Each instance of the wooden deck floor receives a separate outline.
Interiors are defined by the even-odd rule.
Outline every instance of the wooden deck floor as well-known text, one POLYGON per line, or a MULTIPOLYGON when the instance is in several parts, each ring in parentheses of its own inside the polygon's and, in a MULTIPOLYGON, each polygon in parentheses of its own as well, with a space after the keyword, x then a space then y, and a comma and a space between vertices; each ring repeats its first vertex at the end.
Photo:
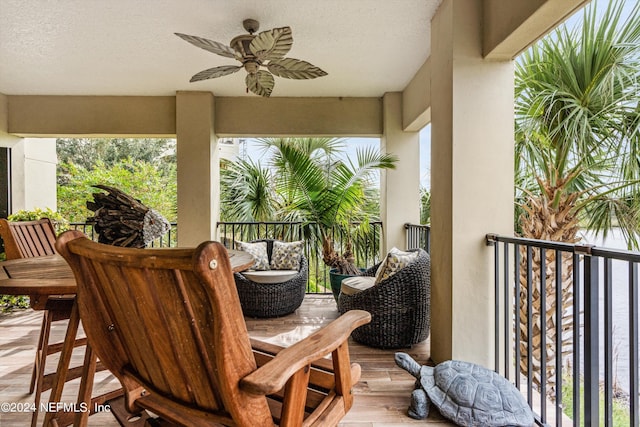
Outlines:
MULTIPOLYGON (((350 341, 351 358, 362 366, 362 378, 355 388, 355 402, 353 408, 339 425, 345 427, 397 427, 414 425, 451 426, 436 411, 432 412, 427 420, 416 421, 406 415, 409 398, 415 382, 414 378, 396 366, 393 359, 394 351, 374 349, 350 341)), ((33 396, 27 394, 42 313, 27 310, 20 312, 0 315, 0 403, 33 403, 33 396)), ((321 296, 307 296, 301 308, 291 315, 274 319, 246 319, 251 336, 285 346, 292 344, 338 316, 335 303, 331 297, 321 296)), ((5 412, 0 404, 0 427, 29 426, 31 413, 5 412)), ((97 374, 94 389, 94 395, 117 388, 118 384, 114 377, 106 372, 97 374)), ((101 413, 90 416, 89 426, 114 427, 118 425, 110 413, 101 413)), ((421 363, 429 359, 429 340, 405 350, 421 363)), ((66 384, 63 402, 75 402, 79 379, 66 384)), ((65 327, 64 322, 57 322, 52 331, 53 342, 63 338, 65 327)), ((74 354, 72 364, 82 364, 83 353, 79 348, 74 354)), ((57 359, 54 354, 47 363, 48 367, 56 367, 57 359)), ((44 402, 48 400, 48 392, 43 395, 44 402)), ((41 414, 39 422, 45 417, 41 414)))

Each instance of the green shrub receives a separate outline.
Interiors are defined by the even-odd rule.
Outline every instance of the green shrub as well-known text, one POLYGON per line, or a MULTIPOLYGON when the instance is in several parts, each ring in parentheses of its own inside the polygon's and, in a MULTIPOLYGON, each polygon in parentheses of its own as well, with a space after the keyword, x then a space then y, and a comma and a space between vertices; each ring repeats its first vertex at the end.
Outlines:
POLYGON ((69 222, 58 212, 53 211, 49 208, 43 209, 35 208, 32 210, 21 210, 8 216, 8 221, 32 221, 44 218, 49 218, 52 222, 55 228, 57 234, 58 234, 69 229, 69 222))
POLYGON ((3 312, 9 312, 15 309, 25 309, 29 307, 29 297, 24 296, 0 295, 0 310, 3 312))
MULTIPOLYGON (((631 425, 630 413, 628 403, 624 398, 618 398, 614 397, 612 403, 612 409, 613 427, 623 426, 627 426, 631 425)), ((563 372, 562 398, 563 413, 569 417, 573 417, 573 409, 574 405, 573 398, 573 378, 571 374, 567 372, 563 372)), ((604 425, 604 392, 601 388, 599 395, 599 411, 600 421, 599 425, 604 425)), ((579 382, 581 401, 581 408, 584 409, 584 382, 582 377, 579 382)), ((580 422, 580 426, 584 426, 584 416, 582 416, 580 422)))

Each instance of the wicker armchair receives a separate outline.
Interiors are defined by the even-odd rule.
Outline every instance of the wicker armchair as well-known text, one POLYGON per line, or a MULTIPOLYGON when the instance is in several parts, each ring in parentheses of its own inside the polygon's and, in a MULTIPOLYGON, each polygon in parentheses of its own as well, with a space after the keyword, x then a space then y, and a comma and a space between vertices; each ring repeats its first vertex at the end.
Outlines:
MULTIPOLYGON (((241 273, 233 273, 244 316, 263 318, 283 316, 292 313, 301 305, 305 295, 308 278, 308 260, 302 255, 298 274, 289 280, 281 283, 258 283, 250 280, 241 273)), ((254 242, 266 241, 269 261, 271 261, 274 239, 261 239, 254 242)))
MULTIPOLYGON (((380 348, 396 348, 407 347, 420 342, 428 338, 430 329, 430 256, 421 248, 417 259, 387 279, 372 287, 352 295, 341 293, 338 300, 338 309, 342 315, 350 310, 358 309, 370 312, 372 316, 372 322, 353 331, 352 336, 355 341, 370 346, 380 348)), ((378 264, 362 273, 367 276, 374 276, 378 268, 378 264)))

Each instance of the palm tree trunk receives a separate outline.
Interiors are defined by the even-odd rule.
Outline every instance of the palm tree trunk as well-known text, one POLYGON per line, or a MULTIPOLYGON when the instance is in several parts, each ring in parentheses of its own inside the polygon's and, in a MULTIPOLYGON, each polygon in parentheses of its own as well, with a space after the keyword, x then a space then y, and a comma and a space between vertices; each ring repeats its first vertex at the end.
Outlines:
MULTIPOLYGON (((556 362, 556 352, 561 351, 563 357, 572 352, 573 308, 573 287, 572 254, 561 254, 561 300, 556 302, 556 252, 552 250, 544 251, 545 261, 545 271, 541 270, 541 251, 533 248, 528 262, 526 247, 521 246, 519 277, 520 284, 519 307, 519 329, 521 358, 520 362, 521 372, 532 376, 534 382, 539 388, 542 383, 541 372, 543 356, 545 360, 545 368, 547 391, 550 398, 555 397, 556 362), (527 358, 531 351, 533 373, 529 373, 527 358), (561 336, 556 338, 556 326, 559 321, 561 325, 561 336), (545 297, 545 314, 541 313, 541 299, 545 297), (529 261, 531 266, 531 283, 527 282, 529 261), (543 328, 546 342, 545 349, 541 348, 543 328), (561 304, 559 320, 556 314, 557 303, 561 304), (529 337, 529 318, 531 318, 531 336, 529 337), (531 305, 529 310, 528 305, 529 293, 531 297, 531 305), (542 320, 544 314, 544 327, 542 320)), ((577 242, 578 221, 572 209, 577 195, 560 196, 558 206, 552 206, 549 200, 555 200, 549 194, 555 195, 556 189, 551 189, 547 196, 531 197, 525 207, 525 212, 520 219, 523 237, 535 239, 573 243, 577 242)))

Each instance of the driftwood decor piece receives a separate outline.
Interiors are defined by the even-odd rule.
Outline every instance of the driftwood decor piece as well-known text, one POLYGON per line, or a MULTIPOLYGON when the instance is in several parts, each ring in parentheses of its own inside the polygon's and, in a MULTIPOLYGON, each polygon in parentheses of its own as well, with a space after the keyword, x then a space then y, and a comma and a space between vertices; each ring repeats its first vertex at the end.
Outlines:
POLYGON ((99 235, 98 242, 106 244, 124 247, 143 248, 148 244, 168 231, 170 227, 169 222, 158 212, 144 205, 138 200, 116 188, 104 185, 94 185, 93 187, 107 191, 107 194, 101 193, 93 193, 93 200, 86 203, 87 208, 95 213, 93 217, 87 218, 87 223, 93 224, 94 229, 99 235))

